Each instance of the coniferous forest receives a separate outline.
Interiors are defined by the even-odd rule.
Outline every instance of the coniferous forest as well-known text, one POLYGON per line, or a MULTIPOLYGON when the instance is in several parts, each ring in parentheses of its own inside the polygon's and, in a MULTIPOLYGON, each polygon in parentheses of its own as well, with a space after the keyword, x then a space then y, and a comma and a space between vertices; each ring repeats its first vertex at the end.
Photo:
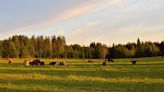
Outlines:
POLYGON ((113 46, 108 46, 104 44, 100 43, 96 43, 94 42, 92 43, 88 46, 82 46, 78 44, 71 45, 67 45, 66 42, 65 37, 63 36, 55 36, 55 35, 50 37, 38 36, 33 36, 30 38, 24 35, 16 35, 4 40, 1 40, 0 43, 0 57, 5 58, 28 58, 26 57, 35 58, 84 58, 100 59, 109 58, 130 58, 147 57, 164 56, 164 41, 160 42, 150 42, 152 41, 144 42, 140 41, 140 39, 137 40, 136 43, 119 44, 117 45, 113 44, 113 46))

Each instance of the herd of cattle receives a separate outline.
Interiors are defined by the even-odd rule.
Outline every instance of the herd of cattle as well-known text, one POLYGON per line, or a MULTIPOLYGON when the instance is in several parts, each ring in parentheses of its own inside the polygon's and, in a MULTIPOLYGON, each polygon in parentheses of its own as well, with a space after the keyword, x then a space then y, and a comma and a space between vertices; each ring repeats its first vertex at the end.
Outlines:
MULTIPOLYGON (((45 65, 44 61, 42 61, 39 59, 35 59, 31 61, 29 60, 24 60, 25 67, 26 66, 31 66, 29 65, 35 66, 33 65, 38 66, 44 66, 45 65)), ((48 64, 50 65, 58 65, 56 64, 61 65, 67 65, 67 63, 68 62, 64 61, 59 62, 53 61, 48 64)), ((109 63, 114 63, 114 60, 112 59, 105 59, 103 63, 101 64, 105 66, 106 65, 109 63)), ((131 60, 131 63, 134 65, 136 65, 137 60, 131 60)), ((8 59, 6 59, 10 61, 7 63, 11 64, 12 62, 12 58, 8 59)), ((88 60, 88 63, 94 63, 94 61, 90 60, 88 60)))
MULTIPOLYGON (((40 60, 41 59, 35 59, 31 61, 30 59, 25 59, 27 60, 24 60, 23 64, 24 62, 25 66, 31 66, 29 65, 36 66, 44 66, 45 64, 45 62, 40 60)), ((56 64, 61 65, 67 65, 67 62, 65 61, 55 62, 57 61, 53 61, 48 64, 50 65, 58 65, 56 64)), ((8 58, 4 60, 8 60, 9 65, 10 64, 14 61, 13 60, 12 58, 8 58)))
MULTIPOLYGON (((24 63, 26 66, 32 65, 32 66, 36 65, 37 66, 41 66, 45 65, 44 61, 42 61, 39 59, 34 59, 31 63, 29 60, 25 60, 24 63)), ((60 63, 59 61, 58 65, 67 65, 67 62, 65 61, 61 61, 60 63)), ((48 64, 50 65, 56 65, 57 63, 58 62, 53 61, 48 64)))

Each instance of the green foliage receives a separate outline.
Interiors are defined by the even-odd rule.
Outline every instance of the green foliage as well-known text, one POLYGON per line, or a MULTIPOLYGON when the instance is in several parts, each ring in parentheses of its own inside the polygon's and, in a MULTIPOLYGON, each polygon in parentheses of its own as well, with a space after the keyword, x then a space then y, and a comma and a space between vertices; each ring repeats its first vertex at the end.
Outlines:
POLYGON ((108 49, 106 45, 102 45, 101 43, 92 43, 91 42, 90 47, 92 54, 92 58, 99 59, 104 59, 107 53, 107 49, 108 49))
POLYGON ((164 41, 162 41, 160 46, 159 46, 161 53, 162 56, 164 56, 164 41))
POLYGON ((65 37, 64 36, 60 36, 56 37, 55 35, 50 38, 51 37, 37 36, 38 37, 33 36, 30 38, 26 37, 28 36, 20 35, 16 35, 9 38, 10 39, 0 41, 0 57, 7 57, 24 58, 28 57, 43 58, 83 58, 83 59, 87 58, 96 59, 115 58, 125 58, 132 57, 130 58, 137 57, 152 57, 161 55, 164 56, 164 42, 159 43, 145 42, 141 42, 139 38, 137 41, 137 43, 129 43, 125 45, 120 44, 118 45, 114 45, 113 43, 113 47, 107 47, 105 44, 97 43, 94 42, 89 45, 91 46, 81 46, 78 44, 70 45, 66 45, 65 37))
POLYGON ((119 45, 113 48, 114 53, 115 51, 114 56, 116 58, 121 58, 130 57, 131 55, 131 54, 130 50, 123 46, 119 45))
POLYGON ((136 56, 139 57, 149 57, 158 56, 160 52, 160 50, 155 44, 150 42, 145 42, 147 43, 143 43, 137 47, 137 49, 136 56))
POLYGON ((2 41, 0 41, 0 59, 2 56, 2 49, 3 49, 2 45, 2 41))
POLYGON ((14 42, 13 42, 9 40, 5 40, 5 42, 4 40, 2 44, 3 46, 2 53, 2 57, 17 57, 15 58, 19 57, 19 53, 18 50, 17 50, 15 45, 14 42))
POLYGON ((158 56, 160 52, 160 49, 154 44, 150 42, 148 43, 147 44, 146 52, 148 57, 158 56))

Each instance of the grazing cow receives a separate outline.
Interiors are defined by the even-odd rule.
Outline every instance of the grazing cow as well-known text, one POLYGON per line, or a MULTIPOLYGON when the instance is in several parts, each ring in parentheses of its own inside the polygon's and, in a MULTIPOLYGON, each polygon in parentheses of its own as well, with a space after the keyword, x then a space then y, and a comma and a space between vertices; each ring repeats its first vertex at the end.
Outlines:
POLYGON ((105 65, 103 66, 107 65, 107 60, 105 60, 102 65, 105 65))
POLYGON ((105 65, 103 66, 107 65, 107 62, 104 61, 102 65, 105 65))
POLYGON ((132 60, 132 64, 135 65, 136 65, 137 60, 136 62, 136 60, 132 60))
POLYGON ((103 62, 102 66, 103 64, 104 66, 107 65, 106 62, 103 62))
POLYGON ((40 59, 36 59, 31 62, 28 63, 31 65, 44 65, 44 62, 40 62, 42 61, 40 59))
POLYGON ((29 62, 29 64, 33 66, 34 65, 36 64, 33 62, 29 62))
POLYGON ((56 65, 57 62, 53 61, 54 62, 50 62, 49 65, 56 65))
POLYGON ((40 65, 44 65, 44 64, 43 60, 40 64, 40 65))
POLYGON ((58 64, 60 65, 67 65, 67 62, 63 61, 58 64))
POLYGON ((94 63, 94 61, 90 60, 88 60, 88 63, 94 63))

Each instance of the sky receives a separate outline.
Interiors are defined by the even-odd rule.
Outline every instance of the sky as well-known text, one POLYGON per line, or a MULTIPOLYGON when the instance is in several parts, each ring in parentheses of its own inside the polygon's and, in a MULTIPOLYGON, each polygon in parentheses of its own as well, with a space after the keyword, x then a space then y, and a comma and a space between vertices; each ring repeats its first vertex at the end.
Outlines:
POLYGON ((129 42, 136 42, 139 37, 143 41, 160 41, 164 40, 164 0, 0 0, 0 40, 3 40, 14 35, 26 35, 30 37, 33 35, 39 36, 38 35, 50 36, 54 35, 58 36, 60 35, 65 36, 68 45, 73 44, 88 45, 92 42, 100 42, 104 44, 110 45, 114 43, 117 44, 121 43, 125 44, 129 42))

